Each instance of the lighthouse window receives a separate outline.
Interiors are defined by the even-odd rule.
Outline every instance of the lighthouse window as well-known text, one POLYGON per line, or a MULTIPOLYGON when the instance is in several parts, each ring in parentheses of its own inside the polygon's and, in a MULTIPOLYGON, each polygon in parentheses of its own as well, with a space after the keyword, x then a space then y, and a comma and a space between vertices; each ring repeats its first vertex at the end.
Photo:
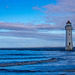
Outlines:
POLYGON ((70 46, 70 41, 69 44, 70 46))

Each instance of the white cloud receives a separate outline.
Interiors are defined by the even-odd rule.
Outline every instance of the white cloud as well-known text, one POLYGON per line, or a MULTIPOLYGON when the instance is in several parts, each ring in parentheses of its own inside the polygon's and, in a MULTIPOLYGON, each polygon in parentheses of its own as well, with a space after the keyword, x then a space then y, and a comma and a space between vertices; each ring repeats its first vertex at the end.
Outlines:
POLYGON ((54 26, 58 29, 62 29, 61 28, 63 29, 65 26, 67 21, 70 20, 72 22, 74 30, 75 28, 75 0, 57 0, 57 3, 55 4, 50 4, 40 7, 40 8, 43 12, 45 14, 44 21, 45 19, 45 23, 53 23, 57 26, 54 26))

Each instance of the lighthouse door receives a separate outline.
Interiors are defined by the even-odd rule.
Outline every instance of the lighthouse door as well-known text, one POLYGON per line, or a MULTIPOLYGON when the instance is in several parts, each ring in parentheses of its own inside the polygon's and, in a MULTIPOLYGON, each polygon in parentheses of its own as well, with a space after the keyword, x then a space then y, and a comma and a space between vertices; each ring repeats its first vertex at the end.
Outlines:
POLYGON ((70 46, 70 41, 69 44, 70 46))

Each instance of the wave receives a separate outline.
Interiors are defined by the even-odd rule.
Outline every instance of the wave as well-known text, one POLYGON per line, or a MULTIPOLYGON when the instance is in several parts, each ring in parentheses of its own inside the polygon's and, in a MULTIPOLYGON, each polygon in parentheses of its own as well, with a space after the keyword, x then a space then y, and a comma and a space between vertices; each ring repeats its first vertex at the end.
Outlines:
POLYGON ((19 58, 0 58, 0 60, 4 60, 9 59, 9 60, 12 59, 34 59, 45 58, 49 58, 47 57, 29 57, 21 58, 23 57, 19 58))
POLYGON ((57 70, 51 71, 47 70, 49 71, 37 70, 20 70, 8 69, 0 69, 0 72, 10 72, 23 73, 27 73, 25 72, 30 73, 40 72, 38 73, 43 72, 75 72, 75 69, 63 70, 57 70))
POLYGON ((41 63, 53 62, 57 62, 59 60, 57 58, 54 58, 46 60, 35 61, 31 61, 19 62, 13 63, 15 62, 11 63, 0 63, 0 67, 13 66, 26 65, 31 65, 41 63))

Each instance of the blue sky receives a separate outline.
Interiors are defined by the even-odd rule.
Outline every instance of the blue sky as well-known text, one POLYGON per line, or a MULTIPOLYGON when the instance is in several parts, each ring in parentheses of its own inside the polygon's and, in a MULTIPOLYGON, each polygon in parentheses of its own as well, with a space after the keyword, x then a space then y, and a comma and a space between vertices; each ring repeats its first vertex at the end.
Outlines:
MULTIPOLYGON (((75 23, 74 21, 75 13, 75 8, 74 10, 75 6, 74 3, 75 1, 73 0, 66 0, 68 1, 62 0, 0 0, 0 43, 1 41, 0 46, 0 48, 9 47, 62 47, 60 46, 64 47, 65 45, 65 26, 67 21, 70 20, 72 23, 73 28, 74 30, 75 29, 74 27, 75 23)), ((73 30, 73 43, 75 43, 74 37, 75 38, 74 34, 75 31, 73 30)))
POLYGON ((0 8, 2 9, 0 11, 1 11, 0 13, 1 13, 0 16, 2 18, 0 19, 1 21, 5 21, 5 22, 22 22, 23 23, 29 22, 29 19, 35 20, 35 17, 37 17, 38 14, 44 15, 41 12, 38 11, 37 12, 31 8, 35 7, 35 6, 40 6, 40 7, 49 4, 49 3, 54 3, 55 5, 56 1, 53 0, 51 1, 50 0, 47 0, 47 1, 46 0, 29 0, 27 1, 27 0, 11 0, 11 1, 10 0, 0 0, 0 8), (6 18, 8 18, 6 19, 6 18), (16 18, 14 19, 14 18, 16 18), (17 19, 15 20, 15 19, 17 19))

